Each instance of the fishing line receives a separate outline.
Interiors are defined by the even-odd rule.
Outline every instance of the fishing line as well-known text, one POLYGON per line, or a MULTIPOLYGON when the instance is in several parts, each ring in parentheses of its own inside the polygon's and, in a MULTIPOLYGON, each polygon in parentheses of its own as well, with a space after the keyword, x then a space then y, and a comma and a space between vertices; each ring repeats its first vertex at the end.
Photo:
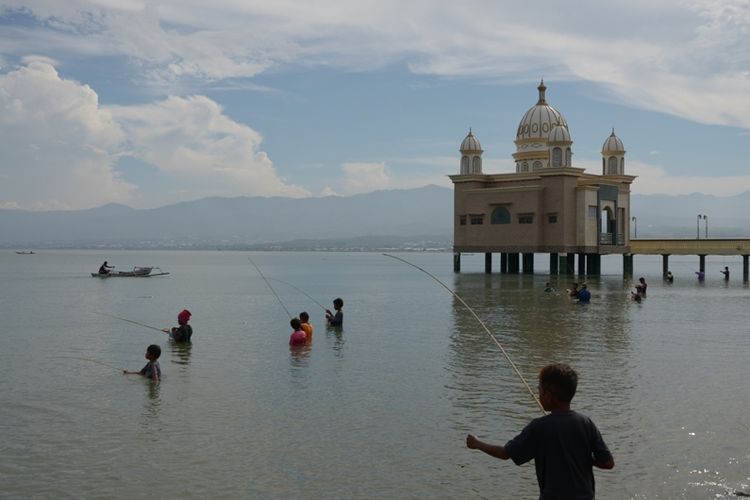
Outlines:
POLYGON ((303 290, 299 288, 292 284, 282 280, 274 278, 267 278, 270 280, 276 281, 291 287, 303 294, 318 305, 320 307, 324 310, 326 310, 326 307, 320 303, 315 299, 303 290))
POLYGON ((547 415, 543 406, 531 388, 505 350, 501 344, 475 312, 460 296, 439 279, 429 272, 422 268, 404 259, 384 252, 382 255, 401 261, 421 271, 433 279, 447 290, 470 312, 497 346, 500 350, 512 368, 518 376, 530 394, 541 410, 544 415, 547 415))
POLYGON ((256 269, 259 274, 263 279, 273 294, 277 299, 291 320, 293 317, 280 298, 268 280, 264 275, 260 269, 248 255, 248 259, 250 262, 256 269))
POLYGON ((53 358, 70 359, 81 360, 96 363, 122 372, 122 368, 90 358, 81 357, 63 356, 53 356, 53 358))
POLYGON ((158 328, 148 325, 124 318, 105 313, 99 312, 93 312, 96 314, 127 322, 134 324, 163 333, 167 333, 162 329, 158 328))

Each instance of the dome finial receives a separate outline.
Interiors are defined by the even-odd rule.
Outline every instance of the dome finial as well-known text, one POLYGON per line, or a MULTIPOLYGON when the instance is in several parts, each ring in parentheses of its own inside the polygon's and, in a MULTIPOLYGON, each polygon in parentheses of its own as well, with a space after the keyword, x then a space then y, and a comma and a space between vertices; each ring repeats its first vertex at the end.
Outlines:
POLYGON ((537 87, 539 92, 539 99, 537 104, 546 104, 545 95, 546 85, 545 87, 543 79, 542 77, 540 85, 537 87))
POLYGON ((613 136, 617 135, 615 133, 615 130, 613 126, 611 135, 613 136))

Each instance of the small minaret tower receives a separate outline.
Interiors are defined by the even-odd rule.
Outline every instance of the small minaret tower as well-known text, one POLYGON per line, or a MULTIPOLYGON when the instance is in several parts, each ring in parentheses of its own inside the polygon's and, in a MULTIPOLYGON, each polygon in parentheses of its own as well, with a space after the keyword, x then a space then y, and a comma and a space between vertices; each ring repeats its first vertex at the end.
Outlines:
POLYGON ((617 137, 613 128, 610 136, 605 141, 602 148, 602 175, 606 176, 621 175, 625 175, 624 166, 624 157, 626 152, 622 141, 617 137))
POLYGON ((469 133, 462 142, 460 148, 461 157, 460 170, 461 175, 482 175, 482 158, 481 156, 483 152, 480 142, 470 129, 469 133))

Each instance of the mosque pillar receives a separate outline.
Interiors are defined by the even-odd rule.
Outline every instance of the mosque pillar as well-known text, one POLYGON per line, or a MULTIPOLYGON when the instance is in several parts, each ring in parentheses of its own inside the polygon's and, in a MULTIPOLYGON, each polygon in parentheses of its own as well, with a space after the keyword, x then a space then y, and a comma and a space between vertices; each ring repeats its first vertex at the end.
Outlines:
POLYGON ((633 274, 633 254, 623 254, 623 276, 625 277, 632 278, 633 274))
POLYGON ((534 253, 522 253, 522 270, 523 274, 533 274, 534 270, 534 253))
POLYGON ((500 271, 503 275, 508 273, 508 254, 504 252, 500 254, 500 271))
POLYGON ((704 254, 699 254, 699 271, 705 273, 705 261, 706 255, 704 254))
POLYGON ((558 264, 558 254, 556 253, 550 253, 549 256, 549 260, 550 274, 553 275, 557 275, 559 271, 557 270, 559 269, 558 264))
POLYGON ((513 274, 518 274, 520 266, 519 265, 519 253, 508 253, 508 273, 513 274))
POLYGON ((586 255, 583 253, 579 253, 578 256, 578 276, 582 276, 586 275, 586 255))
POLYGON ((460 252, 454 252, 453 257, 453 267, 454 273, 460 273, 461 267, 461 256, 460 252))
POLYGON ((490 274, 492 270, 492 253, 490 252, 486 252, 485 255, 485 272, 486 274, 490 274))
POLYGON ((669 271, 669 264, 668 266, 669 258, 670 254, 662 254, 662 274, 663 278, 666 278, 667 274, 669 271))
POLYGON ((749 279, 749 258, 750 256, 746 255, 742 255, 743 263, 743 283, 748 283, 749 279))

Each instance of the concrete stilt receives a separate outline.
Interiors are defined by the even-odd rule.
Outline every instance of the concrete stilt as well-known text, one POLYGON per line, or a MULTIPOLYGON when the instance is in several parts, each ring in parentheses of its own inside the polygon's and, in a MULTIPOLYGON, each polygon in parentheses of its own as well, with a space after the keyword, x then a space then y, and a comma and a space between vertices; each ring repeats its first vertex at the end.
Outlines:
POLYGON ((633 254, 623 254, 623 276, 628 278, 632 278, 633 274, 633 254))
POLYGON ((550 274, 553 275, 557 275, 559 271, 558 262, 558 254, 556 253, 550 253, 549 256, 549 260, 550 274))
POLYGON ((485 255, 485 273, 489 275, 492 271, 492 253, 490 252, 486 252, 485 255))
POLYGON ((581 276, 585 276, 586 274, 586 255, 583 253, 579 253, 578 256, 578 275, 581 276))
POLYGON ((534 253, 523 253, 522 256, 522 274, 534 274, 534 253))
POLYGON ((566 264, 565 262, 566 270, 566 274, 570 274, 571 275, 575 273, 575 254, 573 253, 569 253, 567 254, 566 255, 566 264))
POLYGON ((520 268, 519 261, 519 253, 508 253, 508 273, 513 274, 518 274, 520 268))
POLYGON ((662 254, 662 272, 663 278, 666 278, 667 274, 669 271, 669 254, 662 254))
POLYGON ((742 255, 743 263, 743 283, 748 283, 749 279, 749 258, 750 256, 746 255, 742 255))
POLYGON ((454 273, 460 273, 461 267, 461 256, 460 252, 454 252, 453 257, 453 267, 454 273))
POLYGON ((705 272, 705 260, 706 256, 705 254, 701 254, 700 256, 699 254, 699 271, 706 273, 705 272))
POLYGON ((508 254, 506 253, 501 253, 500 256, 500 271, 503 275, 508 273, 508 254))

